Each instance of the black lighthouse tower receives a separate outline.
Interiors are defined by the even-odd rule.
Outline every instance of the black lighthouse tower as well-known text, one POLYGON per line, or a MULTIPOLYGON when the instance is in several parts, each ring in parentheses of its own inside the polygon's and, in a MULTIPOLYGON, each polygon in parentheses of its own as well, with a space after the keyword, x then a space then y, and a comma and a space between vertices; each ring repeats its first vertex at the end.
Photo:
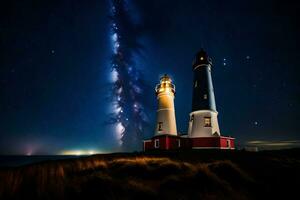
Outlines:
POLYGON ((193 62, 192 67, 194 75, 193 86, 192 109, 190 115, 189 128, 188 135, 193 138, 198 137, 215 137, 220 136, 220 133, 217 116, 218 114, 216 107, 214 92, 211 74, 212 61, 206 52, 202 48, 196 55, 193 62))
POLYGON ((202 48, 196 55, 192 65, 194 74, 193 89, 192 107, 192 111, 205 110, 217 111, 216 110, 216 106, 214 92, 211 75, 212 61, 205 51, 202 48))

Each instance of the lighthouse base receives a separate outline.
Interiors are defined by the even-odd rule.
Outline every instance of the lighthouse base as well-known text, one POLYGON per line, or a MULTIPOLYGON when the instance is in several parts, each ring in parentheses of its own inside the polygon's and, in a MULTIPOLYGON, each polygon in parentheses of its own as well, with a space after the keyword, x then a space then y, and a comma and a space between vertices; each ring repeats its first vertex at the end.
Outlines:
POLYGON ((231 137, 221 136, 217 136, 219 137, 204 137, 190 138, 191 146, 192 149, 233 149, 231 150, 235 149, 234 141, 235 139, 231 137))
POLYGON ((158 135, 160 136, 155 136, 148 140, 144 140, 143 143, 144 151, 153 150, 166 150, 187 149, 223 149, 234 150, 235 146, 234 142, 235 138, 223 136, 209 137, 204 137, 190 138, 185 136, 163 135, 158 135))

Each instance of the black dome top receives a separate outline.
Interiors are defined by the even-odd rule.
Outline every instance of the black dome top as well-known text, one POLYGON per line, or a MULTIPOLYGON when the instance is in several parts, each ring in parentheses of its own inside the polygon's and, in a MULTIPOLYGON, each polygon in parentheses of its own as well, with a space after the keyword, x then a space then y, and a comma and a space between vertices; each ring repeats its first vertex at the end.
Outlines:
POLYGON ((206 52, 202 49, 196 54, 194 61, 193 62, 193 68, 194 70, 197 66, 205 64, 203 65, 212 65, 212 62, 210 58, 206 52))

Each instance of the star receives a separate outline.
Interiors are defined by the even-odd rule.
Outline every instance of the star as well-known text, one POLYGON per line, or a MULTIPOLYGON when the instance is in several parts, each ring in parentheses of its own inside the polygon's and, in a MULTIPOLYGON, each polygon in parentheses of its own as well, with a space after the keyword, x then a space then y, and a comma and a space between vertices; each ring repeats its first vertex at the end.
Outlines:
POLYGON ((223 58, 223 64, 222 62, 223 66, 226 66, 228 64, 226 63, 227 59, 225 58, 223 58))
POLYGON ((257 120, 256 122, 255 120, 254 125, 257 126, 258 124, 257 120))
POLYGON ((51 54, 54 54, 55 52, 55 50, 51 50, 51 54))
POLYGON ((249 60, 250 58, 249 54, 247 57, 246 55, 246 59, 249 60))

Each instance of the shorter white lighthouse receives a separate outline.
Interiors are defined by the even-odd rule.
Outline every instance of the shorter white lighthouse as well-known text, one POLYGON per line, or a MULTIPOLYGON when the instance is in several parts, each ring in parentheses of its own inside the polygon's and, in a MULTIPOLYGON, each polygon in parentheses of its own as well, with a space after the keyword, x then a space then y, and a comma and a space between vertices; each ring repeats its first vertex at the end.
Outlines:
POLYGON ((157 116, 157 120, 155 132, 155 136, 168 134, 166 135, 177 135, 176 121, 175 114, 174 104, 175 90, 175 86, 172 82, 171 78, 166 74, 160 78, 160 82, 156 87, 155 89, 158 102, 157 116))

